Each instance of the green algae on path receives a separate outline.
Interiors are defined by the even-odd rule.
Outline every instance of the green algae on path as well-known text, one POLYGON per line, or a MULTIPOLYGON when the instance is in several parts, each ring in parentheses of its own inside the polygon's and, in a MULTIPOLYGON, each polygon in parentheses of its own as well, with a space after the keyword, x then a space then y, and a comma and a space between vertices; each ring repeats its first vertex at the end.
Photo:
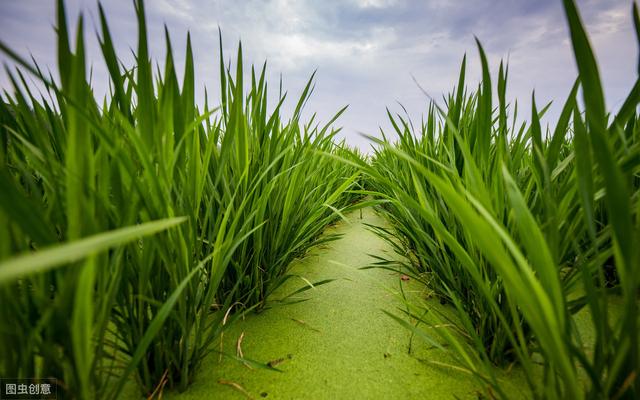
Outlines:
MULTIPOLYGON (((410 333, 382 312, 383 308, 394 313, 402 304, 392 292, 401 284, 406 285, 405 290, 422 290, 411 282, 402 282, 396 273, 380 269, 359 270, 374 261, 370 254, 393 257, 393 251, 389 245, 370 231, 364 224, 384 225, 384 221, 370 209, 365 209, 360 220, 358 211, 349 215, 350 223, 341 222, 325 231, 342 235, 340 239, 315 249, 291 266, 290 272, 304 277, 311 282, 330 279, 335 281, 305 292, 308 301, 292 304, 275 306, 258 314, 249 314, 244 321, 239 321, 225 332, 223 343, 225 353, 236 354, 239 339, 242 335, 240 347, 246 358, 270 364, 283 372, 251 368, 235 360, 215 354, 208 356, 190 388, 183 393, 165 392, 165 398, 182 400, 191 399, 265 398, 284 399, 389 398, 477 398, 480 388, 469 374, 426 364, 420 358, 450 364, 453 360, 443 351, 429 348, 418 340, 414 340, 411 356, 407 352, 410 333)), ((291 280, 272 296, 273 301, 291 292, 304 283, 291 280)))

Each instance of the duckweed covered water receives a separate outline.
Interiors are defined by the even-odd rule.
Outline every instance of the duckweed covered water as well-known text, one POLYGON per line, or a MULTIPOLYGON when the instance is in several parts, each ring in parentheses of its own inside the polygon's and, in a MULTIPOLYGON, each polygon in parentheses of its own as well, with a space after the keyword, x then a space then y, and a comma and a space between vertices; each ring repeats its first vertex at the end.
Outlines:
MULTIPOLYGON (((303 293, 309 300, 295 304, 277 305, 258 314, 252 313, 229 329, 223 336, 224 353, 236 354, 238 338, 242 335, 241 350, 246 358, 271 364, 283 372, 251 368, 236 360, 214 354, 210 355, 192 385, 184 393, 164 392, 164 398, 185 400, 189 399, 272 398, 278 399, 395 398, 477 398, 480 389, 473 378, 466 373, 428 364, 425 360, 449 364, 454 361, 442 350, 428 348, 423 340, 413 340, 411 355, 407 354, 410 332, 381 311, 396 311, 402 302, 396 297, 400 284, 405 285, 405 293, 425 297, 424 288, 409 281, 403 282, 396 273, 380 269, 359 270, 374 261, 371 254, 393 257, 393 252, 389 245, 367 229, 366 224, 383 225, 384 221, 370 209, 365 209, 361 220, 358 211, 347 216, 351 224, 342 222, 324 232, 342 234, 340 239, 311 252, 305 259, 295 262, 290 271, 312 282, 328 279, 336 280, 303 293)), ((514 398, 525 397, 517 390, 518 382, 524 382, 516 369, 511 375, 505 375, 505 381, 512 390, 514 398)), ((292 280, 272 296, 272 302, 302 286, 305 282, 292 280)))

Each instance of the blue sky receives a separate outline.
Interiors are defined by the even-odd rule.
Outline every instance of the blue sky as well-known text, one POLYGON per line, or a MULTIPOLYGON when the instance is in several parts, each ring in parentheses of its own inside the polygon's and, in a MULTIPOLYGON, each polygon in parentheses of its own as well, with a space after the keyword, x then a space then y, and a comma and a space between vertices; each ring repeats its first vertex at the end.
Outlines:
MULTIPOLYGON (((317 69, 316 89, 306 111, 316 111, 322 120, 327 120, 341 107, 348 104, 349 110, 337 123, 344 127, 342 134, 350 144, 366 149, 369 143, 357 133, 377 134, 378 127, 389 130, 384 107, 400 112, 403 103, 413 120, 419 120, 428 101, 413 79, 433 97, 439 99, 455 85, 462 56, 467 53, 469 82, 476 85, 480 74, 474 35, 483 43, 495 78, 500 60, 508 58, 510 67, 508 97, 519 99, 520 112, 529 113, 531 93, 535 88, 538 104, 556 100, 546 120, 551 126, 576 75, 561 0, 530 1, 516 0, 472 1, 346 0, 342 1, 280 0, 225 1, 221 0, 150 0, 146 2, 152 56, 161 61, 164 56, 163 23, 169 27, 178 64, 181 68, 187 31, 191 32, 195 54, 198 95, 202 100, 205 85, 212 99, 218 100, 218 25, 223 31, 225 58, 234 57, 238 40, 242 40, 246 63, 261 64, 266 58, 272 90, 276 92, 280 73, 289 96, 299 93, 313 71, 317 69)), ((598 58, 609 108, 616 110, 637 78, 638 47, 633 30, 630 0, 577 0, 598 58)), ((0 5, 0 39, 22 55, 32 54, 39 63, 55 72, 54 0, 1 0, 0 5)), ((132 0, 108 0, 103 2, 120 57, 126 64, 131 62, 131 49, 136 47, 136 24, 132 0)), ((80 11, 85 13, 89 61, 94 65, 93 82, 96 94, 103 96, 108 86, 94 33, 97 19, 96 1, 67 0, 67 16, 73 21, 80 11)), ((0 88, 10 88, 4 71, 0 76, 0 88)), ((290 96, 288 108, 296 105, 290 96)))

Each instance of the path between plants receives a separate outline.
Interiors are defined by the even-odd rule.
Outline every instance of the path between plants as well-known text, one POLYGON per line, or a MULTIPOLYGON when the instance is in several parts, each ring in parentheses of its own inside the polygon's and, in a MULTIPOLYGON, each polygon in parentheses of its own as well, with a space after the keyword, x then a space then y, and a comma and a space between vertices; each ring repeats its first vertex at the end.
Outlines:
MULTIPOLYGON (((245 357, 265 363, 271 361, 281 372, 249 368, 238 361, 213 354, 206 360, 190 388, 185 393, 165 392, 163 397, 171 399, 305 399, 397 399, 427 398, 432 399, 477 398, 477 384, 468 374, 426 364, 419 359, 451 363, 449 356, 440 350, 427 348, 420 340, 415 339, 412 354, 407 354, 410 333, 380 310, 396 311, 401 304, 395 295, 401 281, 396 273, 379 269, 359 270, 375 260, 369 254, 394 257, 389 245, 366 228, 365 224, 384 225, 384 221, 370 209, 365 209, 361 220, 359 210, 348 215, 350 223, 340 222, 336 226, 327 228, 326 232, 343 234, 341 239, 314 249, 304 259, 295 262, 290 271, 314 282, 331 278, 335 281, 304 293, 310 300, 295 304, 275 306, 258 314, 251 313, 244 321, 239 321, 224 334, 224 351, 236 354, 237 338, 244 333, 241 348, 245 357)), ((292 280, 271 297, 277 299, 303 285, 303 280, 292 280)), ((405 290, 416 292, 421 286, 407 281, 405 290)))

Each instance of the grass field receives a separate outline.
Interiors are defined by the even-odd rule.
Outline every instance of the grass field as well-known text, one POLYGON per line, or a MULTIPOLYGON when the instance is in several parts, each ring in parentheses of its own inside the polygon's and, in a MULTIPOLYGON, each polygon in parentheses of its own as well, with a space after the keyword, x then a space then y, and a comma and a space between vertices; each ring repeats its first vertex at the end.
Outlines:
MULTIPOLYGON (((387 112, 393 131, 370 139, 375 150, 368 155, 338 139, 341 110, 326 122, 301 120, 315 82, 312 74, 288 116, 282 110, 287 96, 280 89, 277 103, 272 105, 265 66, 245 68, 241 44, 229 65, 219 42, 220 100, 197 99, 192 45, 188 36, 183 71, 177 71, 169 33, 166 29, 164 71, 151 60, 144 1, 135 0, 138 34, 134 66, 121 65, 103 9, 97 21, 102 60, 109 74, 111 93, 102 100, 95 97, 88 72, 83 17, 78 17, 76 37, 70 37, 64 1, 57 1, 57 79, 1 41, 0 49, 19 66, 8 72, 13 88, 5 88, 0 105, 0 303, 0 378, 54 378, 61 398, 179 397, 204 396, 217 388, 201 384, 212 377, 234 395, 252 397, 236 379, 220 383, 226 376, 256 370, 251 390, 255 396, 262 381, 283 373, 269 358, 274 345, 266 338, 243 355, 238 331, 265 338, 289 334, 315 321, 308 316, 332 309, 337 323, 333 328, 326 315, 318 320, 328 332, 306 356, 325 355, 347 330, 355 330, 374 347, 359 360, 352 361, 361 341, 350 341, 330 358, 317 358, 323 372, 334 371, 339 382, 389 382, 382 387, 401 397, 454 396, 451 391, 434 392, 434 378, 451 387, 464 380, 460 396, 510 399, 517 394, 536 399, 590 398, 633 399, 640 397, 640 336, 638 332, 640 281, 640 80, 616 112, 607 109, 596 59, 574 0, 562 1, 578 75, 551 130, 540 123, 549 105, 522 111, 507 102, 508 66, 502 62, 493 77, 481 42, 477 44, 483 79, 469 88, 464 57, 455 87, 442 103, 430 101, 422 123, 416 127, 407 116, 387 112), (319 265, 305 267, 305 259, 332 246, 338 249, 324 264, 352 267, 346 275, 319 265), (365 302, 363 283, 393 286, 394 300, 382 298, 379 286, 365 302), (383 347, 379 336, 387 323, 393 323, 393 351, 383 347), (384 355, 371 369, 348 368, 373 355, 384 355), (235 351, 223 343, 226 331, 238 341, 235 351), (382 367, 388 353, 397 366, 391 371, 382 367), (306 321, 286 319, 293 312, 307 313, 306 321), (41 95, 29 83, 33 78, 46 89, 41 95), (363 211, 369 232, 357 220, 363 211), (317 295, 330 303, 314 304, 317 295)), ((346 392, 329 379, 311 384, 302 378, 268 390, 278 397, 329 397, 346 392)), ((382 394, 357 387, 348 396, 375 397, 382 394)), ((634 5, 633 20, 640 41, 640 18, 634 5)))

